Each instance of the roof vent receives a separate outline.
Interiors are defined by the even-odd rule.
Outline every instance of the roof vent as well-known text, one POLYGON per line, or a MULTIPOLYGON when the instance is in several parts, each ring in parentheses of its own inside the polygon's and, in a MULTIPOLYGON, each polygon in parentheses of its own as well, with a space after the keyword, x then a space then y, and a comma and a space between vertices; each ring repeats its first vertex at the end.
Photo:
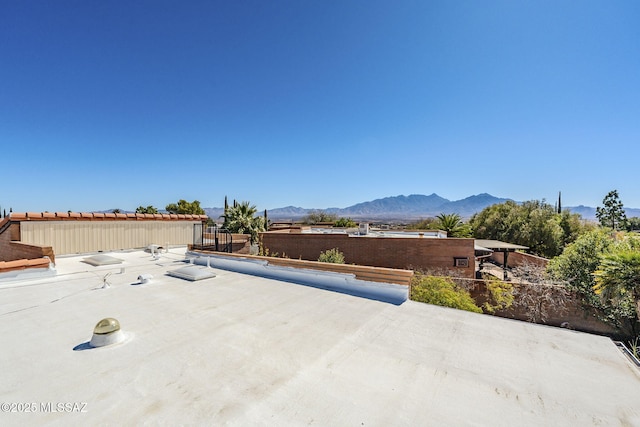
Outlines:
POLYGON ((147 248, 151 254, 153 259, 156 260, 160 258, 160 248, 161 250, 162 246, 156 244, 152 244, 147 246, 147 248))
POLYGON ((149 282, 153 277, 153 275, 149 274, 142 274, 138 276, 138 280, 140 284, 145 284, 149 282))
POLYGON ((119 343, 125 340, 125 336, 121 329, 119 321, 114 318, 104 318, 97 323, 94 329, 92 338, 89 344, 92 347, 101 347, 119 343))

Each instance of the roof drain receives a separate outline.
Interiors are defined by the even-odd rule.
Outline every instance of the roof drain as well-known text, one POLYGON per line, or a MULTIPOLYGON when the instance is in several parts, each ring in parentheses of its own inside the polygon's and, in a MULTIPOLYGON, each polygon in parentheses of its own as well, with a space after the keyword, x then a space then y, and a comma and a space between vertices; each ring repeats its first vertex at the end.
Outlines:
POLYGON ((94 329, 92 338, 89 344, 92 347, 101 347, 119 343, 125 340, 125 336, 121 329, 119 321, 114 318, 104 318, 97 323, 94 329))

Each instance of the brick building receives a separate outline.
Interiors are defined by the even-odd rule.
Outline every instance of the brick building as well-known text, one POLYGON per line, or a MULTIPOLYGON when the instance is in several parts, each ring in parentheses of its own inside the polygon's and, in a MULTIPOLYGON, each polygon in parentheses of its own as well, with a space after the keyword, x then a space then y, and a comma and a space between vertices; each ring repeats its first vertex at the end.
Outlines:
POLYGON ((301 227, 288 228, 290 229, 265 232, 261 236, 263 246, 269 253, 294 259, 317 260, 321 252, 335 248, 344 254, 345 263, 400 269, 447 271, 458 277, 475 278, 475 262, 474 239, 468 238, 447 238, 443 231, 416 231, 408 232, 386 231, 367 231, 350 232, 340 229, 301 227))

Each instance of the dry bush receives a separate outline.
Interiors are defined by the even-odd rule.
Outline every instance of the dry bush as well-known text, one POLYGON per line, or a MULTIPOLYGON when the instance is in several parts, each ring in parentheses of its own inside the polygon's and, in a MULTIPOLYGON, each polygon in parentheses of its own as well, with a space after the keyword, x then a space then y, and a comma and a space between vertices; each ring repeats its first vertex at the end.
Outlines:
POLYGON ((519 266, 512 268, 511 272, 515 278, 515 295, 514 306, 522 309, 525 313, 528 321, 538 323, 546 323, 551 313, 555 313, 559 315, 566 313, 568 303, 572 294, 562 283, 554 282, 547 273, 545 268, 531 263, 524 263, 519 266))

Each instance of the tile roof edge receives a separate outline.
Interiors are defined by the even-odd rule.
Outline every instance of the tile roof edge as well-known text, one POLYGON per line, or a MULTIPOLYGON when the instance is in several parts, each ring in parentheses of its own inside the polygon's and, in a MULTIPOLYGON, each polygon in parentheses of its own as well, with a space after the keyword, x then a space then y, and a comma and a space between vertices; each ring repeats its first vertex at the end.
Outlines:
POLYGON ((184 214, 165 214, 117 213, 89 212, 69 212, 12 212, 2 220, 7 221, 34 221, 71 220, 90 220, 111 221, 144 220, 169 221, 207 221, 208 215, 184 214))

